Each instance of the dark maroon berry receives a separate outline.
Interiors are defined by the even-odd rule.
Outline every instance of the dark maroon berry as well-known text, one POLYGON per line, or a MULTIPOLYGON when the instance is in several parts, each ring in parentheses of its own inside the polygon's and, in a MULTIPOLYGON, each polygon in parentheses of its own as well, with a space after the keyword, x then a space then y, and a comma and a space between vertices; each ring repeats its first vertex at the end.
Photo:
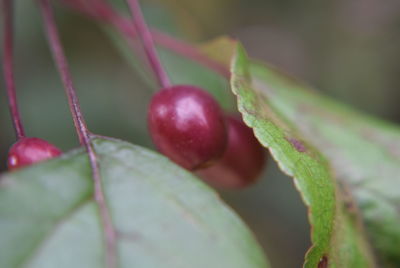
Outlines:
POLYGON ((189 85, 177 85, 162 90, 153 96, 150 105, 148 113, 148 125, 154 143, 161 152, 175 162, 185 168, 191 170, 201 168, 206 166, 223 155, 226 146, 227 138, 224 119, 222 112, 218 104, 209 93, 197 87, 189 85))
POLYGON ((8 169, 12 170, 26 166, 36 163, 59 156, 62 152, 58 148, 46 141, 42 139, 31 137, 26 137, 19 140, 10 148, 8 156, 8 169))
POLYGON ((227 116, 226 120, 227 124, 228 138, 228 143, 227 148, 222 158, 212 166, 206 169, 199 171, 199 175, 207 182, 212 185, 221 188, 241 188, 253 183, 256 181, 264 167, 266 158, 266 153, 264 149, 255 137, 251 128, 247 127, 241 119, 233 116, 227 116))

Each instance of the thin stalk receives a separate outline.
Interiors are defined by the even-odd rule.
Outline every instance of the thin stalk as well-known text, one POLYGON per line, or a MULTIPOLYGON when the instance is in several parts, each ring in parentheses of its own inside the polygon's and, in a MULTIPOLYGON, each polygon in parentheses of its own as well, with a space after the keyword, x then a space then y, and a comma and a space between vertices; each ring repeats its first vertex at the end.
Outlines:
MULTIPOLYGON (((96 0, 90 3, 90 5, 85 5, 86 1, 74 0, 63 0, 64 4, 75 10, 100 22, 111 24, 115 28, 119 31, 124 38, 126 38, 129 43, 137 38, 136 30, 134 28, 130 20, 122 15, 118 14, 109 4, 102 0, 96 0)), ((154 42, 161 46, 187 58, 199 63, 228 79, 230 76, 230 69, 223 64, 209 57, 196 47, 188 43, 153 29, 150 29, 154 42)))
POLYGON ((143 16, 138 0, 127 0, 128 5, 132 14, 133 20, 133 24, 136 30, 136 31, 140 38, 148 60, 150 66, 158 80, 159 84, 162 88, 168 88, 171 84, 170 80, 161 62, 158 54, 155 47, 152 35, 151 34, 143 16))
MULTIPOLYGON (((161 32, 153 29, 151 31, 154 41, 159 45, 170 50, 179 55, 197 62, 221 75, 222 76, 228 79, 230 78, 230 70, 224 65, 212 59, 206 55, 197 48, 188 43, 161 32)), ((112 25, 128 40, 133 40, 137 38, 136 32, 126 20, 122 17, 118 17, 111 21, 112 25)))
POLYGON ((14 70, 13 66, 14 62, 13 55, 13 13, 14 13, 12 0, 2 0, 3 8, 3 23, 4 27, 3 34, 3 68, 9 108, 12 119, 13 124, 17 139, 25 138, 25 133, 21 118, 19 111, 16 94, 16 89, 14 75, 14 70))
POLYGON ((60 40, 52 8, 48 0, 39 0, 39 5, 42 15, 45 29, 54 60, 56 64, 61 77, 68 100, 74 123, 81 144, 86 148, 88 155, 92 171, 92 175, 94 182, 94 197, 98 206, 104 230, 104 237, 106 245, 106 259, 107 267, 112 268, 116 267, 116 233, 111 220, 110 214, 107 207, 101 180, 99 166, 96 154, 91 141, 91 136, 81 112, 79 101, 73 84, 68 65, 60 40))

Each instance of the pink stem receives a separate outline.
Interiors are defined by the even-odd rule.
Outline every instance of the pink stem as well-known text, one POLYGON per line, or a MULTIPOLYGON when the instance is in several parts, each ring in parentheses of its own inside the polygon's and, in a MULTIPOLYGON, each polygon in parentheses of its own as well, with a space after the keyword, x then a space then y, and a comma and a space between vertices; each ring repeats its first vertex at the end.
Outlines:
POLYGON ((92 175, 94 182, 94 197, 98 205, 105 233, 106 249, 106 257, 107 267, 111 268, 116 267, 116 233, 112 223, 110 215, 105 200, 96 153, 91 142, 91 135, 89 131, 82 115, 78 98, 73 84, 68 65, 60 40, 53 13, 49 0, 39 0, 39 3, 47 36, 52 53, 63 83, 76 129, 79 137, 80 143, 86 148, 88 155, 92 171, 92 175))
POLYGON ((13 62, 13 4, 11 0, 3 0, 3 12, 4 24, 3 39, 4 43, 3 48, 3 64, 4 76, 8 98, 9 108, 11 116, 17 139, 25 138, 25 133, 24 129, 19 112, 16 94, 16 89, 14 77, 13 62))
MULTIPOLYGON (((178 54, 195 61, 213 70, 224 77, 229 79, 230 75, 229 69, 224 65, 214 60, 207 56, 203 53, 197 48, 183 41, 179 40, 159 31, 153 29, 151 32, 154 41, 158 44, 178 54)), ((132 40, 137 37, 135 30, 125 17, 115 15, 107 20, 125 37, 132 40)))
MULTIPOLYGON (((87 0, 64 0, 64 3, 72 8, 101 22, 106 22, 111 24, 125 37, 129 39, 134 39, 137 37, 135 29, 130 20, 119 14, 112 9, 113 8, 103 1, 89 1, 91 9, 85 4, 87 0)), ((223 76, 229 79, 230 75, 230 70, 224 65, 214 60, 206 55, 197 48, 183 41, 174 38, 168 35, 153 29, 151 32, 154 42, 176 53, 200 63, 206 67, 211 69, 223 76)))
POLYGON ((136 33, 140 36, 149 64, 158 80, 161 87, 164 88, 170 87, 171 83, 167 74, 160 60, 155 47, 152 35, 151 34, 143 16, 138 0, 127 0, 127 2, 133 17, 133 25, 136 29, 136 33))
POLYGON ((152 32, 155 41, 162 46, 171 50, 176 53, 200 63, 205 66, 218 73, 224 77, 230 79, 230 70, 224 65, 214 60, 207 56, 198 49, 187 43, 180 40, 174 38, 164 33, 154 30, 152 32))

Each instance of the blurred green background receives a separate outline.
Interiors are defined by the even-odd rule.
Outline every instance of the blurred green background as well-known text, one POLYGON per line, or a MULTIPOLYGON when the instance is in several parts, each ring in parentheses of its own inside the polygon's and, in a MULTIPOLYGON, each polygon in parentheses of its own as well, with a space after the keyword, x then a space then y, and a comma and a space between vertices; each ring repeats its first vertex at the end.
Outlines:
MULTIPOLYGON (((149 0, 143 2, 147 19, 153 25, 183 39, 194 42, 203 41, 225 34, 238 38, 243 43, 252 57, 268 61, 289 73, 301 78, 324 93, 361 110, 400 123, 400 111, 398 103, 400 96, 400 0, 332 0, 328 1, 260 0, 149 0)), ((86 119, 91 130, 96 133, 121 138, 143 146, 152 147, 145 124, 146 106, 154 90, 130 64, 129 55, 120 53, 104 29, 96 23, 57 4, 57 18, 65 47, 86 119)), ((78 146, 64 93, 45 41, 38 10, 33 1, 15 1, 17 6, 16 23, 16 78, 21 111, 28 135, 45 138, 65 150, 78 146)), ((273 161, 269 161, 267 170, 259 183, 243 191, 221 192, 222 196, 242 217, 254 232, 270 258, 273 267, 300 267, 310 242, 306 211, 291 179, 281 173, 273 161)), ((208 88, 226 107, 230 107, 231 99, 227 98, 228 87, 226 81, 196 64, 161 50, 161 55, 174 82, 191 82, 208 88)), ((1 80, 0 101, 0 170, 5 171, 5 159, 9 146, 15 141, 7 108, 4 84, 1 80)), ((142 72, 148 71, 143 67, 142 72)))

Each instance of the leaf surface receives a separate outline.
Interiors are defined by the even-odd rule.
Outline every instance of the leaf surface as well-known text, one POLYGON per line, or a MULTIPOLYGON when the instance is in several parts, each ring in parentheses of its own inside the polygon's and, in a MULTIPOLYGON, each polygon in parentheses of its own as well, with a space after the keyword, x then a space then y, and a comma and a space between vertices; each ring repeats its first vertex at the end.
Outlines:
POLYGON ((271 96, 265 94, 263 90, 263 80, 256 80, 252 72, 252 64, 247 57, 245 51, 239 46, 232 64, 232 88, 238 99, 238 105, 246 123, 253 128, 257 137, 263 145, 269 148, 272 155, 279 165, 283 172, 294 178, 295 184, 309 210, 309 218, 311 229, 312 246, 305 256, 305 267, 324 267, 325 263, 331 267, 373 267, 372 255, 370 251, 356 214, 349 210, 346 201, 347 196, 336 182, 330 168, 328 160, 308 141, 310 137, 302 135, 295 124, 289 120, 270 103, 271 96))
POLYGON ((267 99, 271 107, 289 121, 302 136, 325 156, 328 161, 335 179, 341 184, 342 192, 348 193, 346 204, 351 212, 360 209, 371 244, 378 252, 384 262, 395 267, 400 266, 400 191, 400 130, 398 126, 363 114, 322 96, 310 89, 302 83, 294 80, 270 67, 255 63, 250 67, 255 87, 267 99))
MULTIPOLYGON (((297 178, 300 165, 310 165, 310 159, 319 167, 309 168, 315 175, 317 170, 323 171, 326 177, 335 180, 336 199, 343 199, 334 206, 345 205, 344 213, 355 219, 361 214, 372 246, 376 249, 385 265, 397 267, 400 263, 400 195, 398 190, 400 186, 400 127, 361 113, 319 94, 308 86, 266 64, 248 59, 243 49, 239 47, 236 42, 226 38, 220 38, 203 46, 202 51, 220 63, 228 65, 229 59, 233 59, 232 72, 232 88, 239 100, 239 108, 244 115, 247 123, 254 128, 259 140, 269 147, 284 172, 294 177, 296 184, 307 204, 312 207, 308 196, 313 195, 306 186, 306 182, 300 183, 297 178)), ((321 191, 329 197, 329 189, 326 184, 321 191)), ((322 202, 327 198, 322 196, 313 203, 322 202)), ((309 184, 318 187, 317 182, 310 181, 309 184)), ((352 224, 356 227, 361 224, 356 221, 352 224)), ((357 227, 358 232, 363 232, 362 227, 357 227)), ((311 208, 310 221, 314 213, 311 208)), ((317 232, 314 225, 313 232, 317 232)))
MULTIPOLYGON (((238 217, 220 200, 216 193, 197 179, 162 156, 143 148, 124 142, 115 140, 95 139, 95 148, 99 156, 102 179, 106 201, 117 236, 117 255, 118 267, 239 267, 268 267, 265 257, 253 236, 238 217)), ((99 208, 93 197, 93 184, 86 154, 79 150, 75 150, 57 159, 22 170, 2 175, 0 179, 0 267, 50 267, 105 267, 105 256, 104 233, 99 216, 99 208)))

